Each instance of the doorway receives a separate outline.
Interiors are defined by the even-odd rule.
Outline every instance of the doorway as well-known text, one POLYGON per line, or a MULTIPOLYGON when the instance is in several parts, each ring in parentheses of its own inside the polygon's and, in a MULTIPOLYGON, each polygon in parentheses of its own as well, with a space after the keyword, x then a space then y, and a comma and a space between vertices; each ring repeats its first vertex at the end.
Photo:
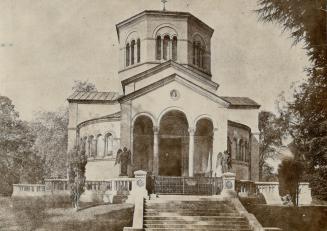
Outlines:
POLYGON ((161 138, 160 141, 160 146, 159 151, 160 149, 159 158, 159 175, 164 176, 181 176, 182 170, 182 139, 180 138, 161 138))

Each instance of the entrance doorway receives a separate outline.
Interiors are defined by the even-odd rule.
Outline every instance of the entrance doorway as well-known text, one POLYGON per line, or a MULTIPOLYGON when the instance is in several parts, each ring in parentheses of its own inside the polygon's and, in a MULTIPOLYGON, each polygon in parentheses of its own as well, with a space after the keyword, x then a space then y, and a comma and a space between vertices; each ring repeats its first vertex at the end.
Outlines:
POLYGON ((162 138, 160 139, 160 143, 159 164, 159 175, 164 176, 181 176, 182 170, 182 166, 181 162, 182 160, 181 156, 182 150, 182 139, 180 138, 162 138))
POLYGON ((164 114, 160 121, 159 138, 159 167, 158 171, 159 175, 164 176, 188 176, 188 153, 189 145, 188 147, 189 139, 188 126, 188 122, 186 116, 183 112, 176 110, 171 110, 164 114))

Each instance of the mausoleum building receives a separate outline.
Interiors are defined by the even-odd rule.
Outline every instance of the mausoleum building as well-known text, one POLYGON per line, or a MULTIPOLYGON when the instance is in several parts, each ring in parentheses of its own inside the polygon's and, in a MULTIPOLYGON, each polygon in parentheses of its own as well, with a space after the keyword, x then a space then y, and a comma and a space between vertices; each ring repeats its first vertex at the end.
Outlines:
MULTIPOLYGON (((260 106, 250 98, 221 96, 219 92, 219 84, 213 81, 211 66, 216 64, 211 62, 211 39, 215 30, 191 14, 186 12, 158 11, 144 11, 121 22, 116 25, 119 47, 119 68, 118 73, 122 88, 114 92, 75 92, 68 98, 69 106, 69 149, 77 145, 85 149, 88 160, 86 171, 87 180, 103 180, 118 177, 120 173, 120 164, 116 161, 118 149, 125 147, 131 152, 131 160, 128 166, 128 174, 132 176, 134 170, 143 170, 159 176, 221 176, 221 172, 218 154, 225 151, 231 155, 231 172, 236 173, 236 179, 257 181, 259 165, 258 126, 258 111, 260 106)), ((219 81, 219 76, 213 78, 219 81)))

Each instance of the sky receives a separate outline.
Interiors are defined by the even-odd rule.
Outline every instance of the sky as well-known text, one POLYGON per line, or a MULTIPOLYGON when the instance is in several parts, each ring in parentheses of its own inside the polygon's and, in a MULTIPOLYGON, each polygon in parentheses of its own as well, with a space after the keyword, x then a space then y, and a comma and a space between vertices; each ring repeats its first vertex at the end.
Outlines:
MULTIPOLYGON (((99 91, 120 91, 120 82, 118 78, 118 42, 115 25, 119 22, 132 16, 144 10, 162 10, 161 0, 0 0, 0 95, 4 95, 10 98, 24 120, 33 120, 36 111, 43 110, 56 110, 60 107, 67 106, 66 98, 71 94, 74 80, 88 80, 95 83, 99 91)), ((278 25, 258 22, 258 16, 253 10, 257 9, 256 0, 169 0, 166 6, 167 10, 176 11, 188 11, 214 29, 214 33, 212 37, 212 80, 220 84, 217 95, 228 96, 248 96, 262 105, 261 110, 275 111, 275 101, 280 92, 285 91, 287 95, 291 95, 290 87, 293 82, 298 82, 305 79, 304 67, 308 66, 309 62, 302 45, 292 46, 292 41, 287 33, 282 33, 282 28, 278 25)))

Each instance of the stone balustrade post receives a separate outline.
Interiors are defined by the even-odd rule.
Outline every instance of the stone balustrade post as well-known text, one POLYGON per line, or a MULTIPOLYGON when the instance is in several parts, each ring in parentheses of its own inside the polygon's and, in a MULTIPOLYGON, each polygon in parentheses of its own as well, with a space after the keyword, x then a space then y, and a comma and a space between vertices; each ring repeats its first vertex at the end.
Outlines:
POLYGON ((235 173, 227 172, 225 174, 224 172, 222 176, 223 184, 223 189, 221 193, 222 196, 225 197, 236 197, 237 195, 235 189, 235 173))
POLYGON ((134 172, 135 178, 135 179, 132 183, 132 187, 129 198, 128 199, 129 202, 134 202, 134 204, 137 200, 141 200, 148 195, 148 193, 146 189, 146 178, 147 172, 145 171, 139 170, 134 172))

